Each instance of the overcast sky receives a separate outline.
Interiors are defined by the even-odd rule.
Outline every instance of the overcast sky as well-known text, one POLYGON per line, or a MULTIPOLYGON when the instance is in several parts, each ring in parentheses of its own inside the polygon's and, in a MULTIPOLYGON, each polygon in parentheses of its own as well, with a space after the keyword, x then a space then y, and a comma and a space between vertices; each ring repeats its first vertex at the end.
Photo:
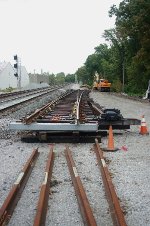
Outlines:
POLYGON ((69 73, 74 73, 77 69, 83 65, 87 57, 94 52, 94 48, 105 41, 102 37, 104 30, 114 27, 115 18, 109 18, 108 12, 112 4, 118 5, 121 0, 0 0, 0 61, 9 61, 14 64, 13 57, 16 54, 21 57, 22 64, 26 67, 27 71, 33 73, 34 69, 38 72, 42 70, 47 72, 54 73, 62 72, 69 73))

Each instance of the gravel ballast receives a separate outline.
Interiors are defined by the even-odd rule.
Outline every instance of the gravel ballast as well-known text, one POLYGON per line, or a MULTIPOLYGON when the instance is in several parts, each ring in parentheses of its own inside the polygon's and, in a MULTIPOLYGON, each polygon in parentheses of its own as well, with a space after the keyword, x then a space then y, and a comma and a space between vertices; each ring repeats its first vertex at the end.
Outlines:
MULTIPOLYGON (((146 226, 150 225, 150 214, 149 216, 150 208, 150 167, 150 140, 149 135, 140 135, 140 126, 131 126, 130 130, 123 131, 121 135, 117 135, 114 130, 114 140, 116 148, 117 147, 121 149, 118 152, 112 153, 105 153, 105 156, 111 161, 109 165, 110 170, 113 175, 113 180, 118 196, 121 201, 122 206, 126 214, 125 217, 126 217, 127 225, 132 226, 146 226), (124 151, 124 145, 126 148, 124 151)), ((105 108, 117 108, 121 111, 122 115, 126 118, 134 118, 141 119, 142 115, 146 116, 145 117, 146 123, 148 128, 150 128, 150 103, 141 103, 137 101, 131 100, 125 98, 117 97, 108 93, 101 93, 93 92, 90 96, 94 100, 101 105, 105 106, 105 108)), ((107 147, 107 138, 102 138, 102 147, 107 147)))
MULTIPOLYGON (((111 153, 106 151, 104 155, 106 158, 113 182, 123 210, 124 212, 126 221, 128 226, 149 226, 150 224, 150 169, 150 142, 149 135, 139 135, 140 126, 131 126, 131 129, 122 131, 114 130, 114 137, 115 146, 119 148, 119 151, 111 153)), ((46 162, 50 146, 46 143, 27 143, 21 142, 19 133, 13 131, 9 131, 8 125, 11 120, 16 120, 31 112, 31 107, 27 105, 9 115, 2 116, 0 119, 0 151, 1 155, 0 174, 0 205, 2 205, 8 193, 19 174, 23 166, 29 157, 33 149, 38 147, 40 154, 38 159, 20 200, 8 225, 15 226, 26 226, 33 225, 41 184, 43 181, 46 162)), ((71 179, 64 153, 66 144, 54 144, 55 159, 52 180, 52 184, 48 206, 46 225, 55 226, 55 225, 68 226, 82 226, 83 224, 71 179)), ((113 225, 110 216, 107 202, 105 198, 101 176, 97 165, 95 153, 93 151, 93 144, 67 144, 72 151, 72 155, 74 159, 77 169, 87 193, 88 198, 92 208, 97 224, 104 226, 109 226, 113 225)), ((106 108, 118 108, 125 118, 134 118, 141 119, 142 114, 145 116, 147 127, 150 128, 150 104, 115 96, 108 93, 91 92, 90 97, 96 102, 106 108)), ((43 103, 48 100, 43 98, 39 101, 33 102, 32 109, 40 108, 43 103)), ((52 94, 51 99, 59 95, 65 91, 63 89, 52 94)), ((107 137, 103 137, 101 147, 107 147, 107 137)))

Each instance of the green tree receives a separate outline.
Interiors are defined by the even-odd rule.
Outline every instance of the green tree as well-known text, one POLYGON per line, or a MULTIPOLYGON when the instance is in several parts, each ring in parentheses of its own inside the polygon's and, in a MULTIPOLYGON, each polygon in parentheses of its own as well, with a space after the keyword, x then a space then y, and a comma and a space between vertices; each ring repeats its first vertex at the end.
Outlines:
POLYGON ((92 80, 94 79, 95 72, 97 71, 99 74, 101 71, 100 59, 99 55, 94 53, 94 54, 88 56, 85 62, 85 66, 88 76, 89 74, 89 79, 92 80))
POLYGON ((126 67, 128 78, 128 85, 127 89, 134 92, 139 93, 137 92, 142 92, 147 88, 147 84, 150 77, 150 53, 149 55, 150 47, 150 4, 149 0, 123 0, 120 4, 118 9, 115 5, 111 7, 110 12, 110 16, 116 15, 116 30, 120 35, 125 44, 126 52, 126 63, 127 63, 126 67))
POLYGON ((104 44, 100 44, 99 46, 95 47, 95 54, 97 54, 99 59, 99 74, 103 77, 111 81, 113 81, 116 77, 116 68, 117 70, 116 61, 116 51, 114 47, 108 47, 108 45, 104 44))
POLYGON ((81 83, 85 84, 91 85, 91 82, 90 77, 87 71, 85 66, 83 66, 79 68, 78 69, 75 73, 77 76, 78 82, 83 82, 81 83))
POLYGON ((103 36, 106 40, 106 41, 110 41, 112 45, 112 48, 114 52, 116 60, 115 62, 117 63, 116 68, 117 75, 119 76, 118 78, 121 82, 123 85, 123 90, 124 92, 125 72, 125 45, 124 41, 121 36, 120 32, 119 32, 115 29, 108 29, 110 30, 105 30, 103 36))
POLYGON ((54 85, 55 83, 55 75, 53 73, 48 75, 49 77, 49 85, 54 85))
POLYGON ((55 77, 56 81, 56 84, 63 84, 65 81, 65 73, 63 72, 58 73, 56 75, 56 79, 55 77))
POLYGON ((73 74, 67 74, 65 77, 65 82, 72 83, 76 82, 75 81, 75 75, 73 74))

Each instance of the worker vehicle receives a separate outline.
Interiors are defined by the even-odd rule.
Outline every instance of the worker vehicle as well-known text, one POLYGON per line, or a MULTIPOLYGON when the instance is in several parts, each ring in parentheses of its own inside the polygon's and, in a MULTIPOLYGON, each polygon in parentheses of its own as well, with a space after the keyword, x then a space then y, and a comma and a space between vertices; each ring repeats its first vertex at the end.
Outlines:
POLYGON ((93 89, 96 90, 98 90, 98 82, 96 81, 94 81, 93 85, 93 89))
POLYGON ((109 82, 107 81, 109 80, 104 79, 100 79, 99 83, 98 84, 98 90, 100 90, 102 92, 110 92, 111 83, 109 82))
POLYGON ((100 76, 97 72, 96 70, 94 78, 93 89, 98 90, 101 92, 110 92, 111 83, 107 81, 109 80, 102 78, 100 78, 100 76))
POLYGON ((93 88, 94 90, 98 90, 99 76, 99 75, 96 71, 95 73, 94 79, 93 88))
POLYGON ((109 82, 107 82, 109 81, 105 79, 101 79, 98 81, 94 81, 93 85, 93 89, 95 90, 99 90, 101 92, 110 92, 111 83, 109 82))

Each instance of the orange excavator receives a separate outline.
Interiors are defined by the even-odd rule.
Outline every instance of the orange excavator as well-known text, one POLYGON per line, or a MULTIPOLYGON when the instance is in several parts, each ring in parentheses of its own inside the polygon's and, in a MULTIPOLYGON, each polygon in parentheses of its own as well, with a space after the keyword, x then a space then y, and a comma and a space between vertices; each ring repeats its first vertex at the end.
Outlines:
POLYGON ((111 83, 109 82, 107 81, 109 80, 104 79, 100 79, 99 83, 98 84, 98 90, 100 90, 102 92, 110 92, 111 83))
POLYGON ((96 72, 95 74, 93 86, 93 89, 98 90, 101 92, 110 92, 111 83, 106 79, 103 78, 99 79, 99 74, 96 72))

